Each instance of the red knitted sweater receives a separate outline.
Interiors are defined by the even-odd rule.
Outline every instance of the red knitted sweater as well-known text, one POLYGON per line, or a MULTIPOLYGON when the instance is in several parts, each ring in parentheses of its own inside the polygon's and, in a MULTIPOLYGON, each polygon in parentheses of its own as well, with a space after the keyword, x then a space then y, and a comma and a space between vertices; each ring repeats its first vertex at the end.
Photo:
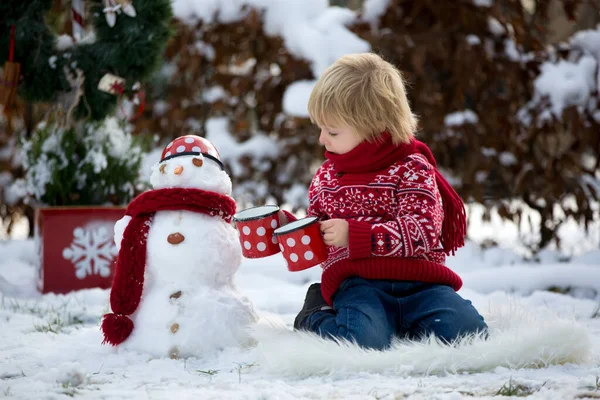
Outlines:
POLYGON ((394 146, 388 136, 384 136, 385 141, 377 143, 364 142, 347 154, 339 155, 326 152, 327 159, 314 175, 309 191, 309 206, 307 213, 322 220, 336 218, 346 219, 349 223, 349 247, 328 246, 328 258, 322 265, 322 293, 327 303, 332 304, 334 294, 345 279, 352 276, 359 276, 368 279, 410 280, 446 284, 457 290, 463 285, 458 275, 445 266, 445 253, 450 253, 464 244, 465 224, 464 206, 459 197, 435 168, 435 160, 424 144, 415 141, 408 145, 394 146), (445 221, 445 212, 453 214, 445 221))

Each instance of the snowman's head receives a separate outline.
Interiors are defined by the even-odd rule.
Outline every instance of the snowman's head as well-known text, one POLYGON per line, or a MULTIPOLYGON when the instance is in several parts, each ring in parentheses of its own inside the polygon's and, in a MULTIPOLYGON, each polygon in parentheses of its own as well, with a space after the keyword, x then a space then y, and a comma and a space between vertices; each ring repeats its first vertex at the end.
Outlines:
POLYGON ((232 186, 231 179, 225 171, 216 148, 207 139, 192 135, 187 135, 175 139, 164 149, 160 161, 152 167, 150 181, 154 189, 169 188, 195 188, 219 193, 231 196, 232 186))

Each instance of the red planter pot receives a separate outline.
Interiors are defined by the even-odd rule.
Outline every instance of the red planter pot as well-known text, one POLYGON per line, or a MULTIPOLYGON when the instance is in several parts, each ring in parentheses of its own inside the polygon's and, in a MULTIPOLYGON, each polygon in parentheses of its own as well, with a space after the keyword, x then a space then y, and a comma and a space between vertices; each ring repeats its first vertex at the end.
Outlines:
POLYGON ((37 282, 38 289, 43 293, 63 293, 86 288, 109 288, 112 282, 117 251, 113 239, 115 222, 124 216, 125 208, 121 207, 52 207, 36 209, 35 239, 38 247, 39 260, 37 282))

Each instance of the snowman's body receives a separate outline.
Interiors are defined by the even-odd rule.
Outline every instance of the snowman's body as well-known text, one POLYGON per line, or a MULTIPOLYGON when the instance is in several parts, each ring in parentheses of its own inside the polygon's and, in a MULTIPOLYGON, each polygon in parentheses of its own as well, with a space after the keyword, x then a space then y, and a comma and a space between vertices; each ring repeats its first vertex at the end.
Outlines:
MULTIPOLYGON (((251 303, 236 290, 233 280, 241 262, 241 251, 237 231, 220 217, 184 210, 156 211, 151 220, 146 245, 147 252, 142 297, 136 310, 130 317, 136 327, 121 347, 151 354, 158 357, 177 357, 200 356, 227 347, 249 345, 248 327, 257 320, 251 303)), ((200 169, 192 164, 191 157, 186 156, 164 161, 153 169, 151 181, 155 188, 170 187, 193 187, 230 194, 231 183, 228 176, 209 160, 205 161, 200 169), (183 171, 174 176, 173 169, 183 166, 183 171), (184 175, 187 169, 189 176, 184 175)), ((126 216, 115 225, 115 243, 120 247, 122 236, 130 217, 126 216)))

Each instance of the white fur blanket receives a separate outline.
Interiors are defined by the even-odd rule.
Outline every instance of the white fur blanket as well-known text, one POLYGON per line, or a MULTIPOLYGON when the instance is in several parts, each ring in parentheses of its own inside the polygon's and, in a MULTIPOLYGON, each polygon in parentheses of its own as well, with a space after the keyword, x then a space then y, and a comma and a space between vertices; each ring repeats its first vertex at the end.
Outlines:
POLYGON ((417 342, 397 340, 387 351, 376 351, 363 349, 351 343, 325 340, 312 333, 293 331, 281 322, 263 319, 253 329, 252 333, 258 344, 254 351, 260 366, 273 373, 286 375, 305 376, 341 372, 354 372, 389 373, 405 375, 433 374, 488 371, 500 366, 511 368, 538 368, 553 364, 578 363, 590 361, 592 345, 587 329, 575 321, 560 318, 546 310, 528 310, 515 304, 490 306, 490 312, 483 314, 489 327, 489 338, 469 337, 451 346, 442 344, 433 337, 425 341, 417 342))

